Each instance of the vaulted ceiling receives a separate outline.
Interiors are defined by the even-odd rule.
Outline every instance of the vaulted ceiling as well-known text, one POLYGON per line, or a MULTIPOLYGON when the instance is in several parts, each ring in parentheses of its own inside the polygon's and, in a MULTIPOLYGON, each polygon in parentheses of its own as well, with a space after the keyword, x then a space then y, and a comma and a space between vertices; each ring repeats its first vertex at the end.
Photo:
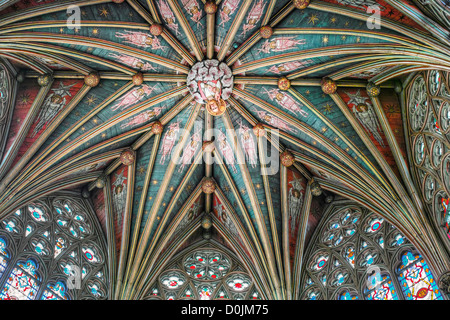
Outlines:
POLYGON ((0 2, 0 54, 8 95, 0 108, 0 219, 30 201, 61 190, 76 190, 91 201, 106 236, 111 298, 142 298, 161 266, 160 259, 168 259, 183 248, 202 239, 216 241, 232 250, 250 272, 267 299, 288 299, 297 298, 304 251, 327 205, 338 197, 351 199, 365 206, 399 228, 424 255, 435 270, 448 270, 450 266, 439 258, 447 254, 426 217, 409 169, 407 134, 402 107, 405 98, 403 84, 411 72, 429 69, 450 70, 448 20, 442 19, 443 11, 435 7, 425 10, 405 0, 218 0, 216 4, 199 0, 63 0, 9 0, 0 2), (233 85, 224 114, 214 115, 191 94, 188 75, 195 63, 214 59, 232 69, 233 85), (181 155, 180 162, 171 161, 171 154, 181 155))

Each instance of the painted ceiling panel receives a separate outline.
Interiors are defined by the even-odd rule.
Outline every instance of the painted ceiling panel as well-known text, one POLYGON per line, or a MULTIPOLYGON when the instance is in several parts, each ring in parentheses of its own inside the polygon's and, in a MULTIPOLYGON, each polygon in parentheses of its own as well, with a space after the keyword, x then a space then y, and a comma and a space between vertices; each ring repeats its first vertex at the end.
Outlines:
POLYGON ((302 258, 328 204, 338 195, 358 201, 405 225, 411 234, 427 234, 418 223, 416 204, 405 190, 412 190, 406 166, 396 164, 408 160, 399 84, 413 68, 449 68, 448 54, 440 28, 427 27, 426 31, 388 0, 312 0, 306 9, 297 9, 298 1, 278 0, 221 0, 215 11, 210 2, 185 0, 73 1, 61 2, 22 0, 0 13, 0 56, 15 65, 18 88, 4 156, 0 165, 0 218, 7 216, 17 203, 24 204, 38 194, 73 188, 90 198, 108 244, 112 272, 120 281, 111 286, 109 297, 128 299, 144 297, 150 289, 147 280, 155 279, 173 255, 199 243, 213 243, 246 258, 255 270, 253 277, 269 298, 296 298, 286 288, 299 288, 302 258), (366 22, 368 5, 381 5, 383 21, 381 29, 370 29, 366 22), (69 28, 67 5, 80 3, 80 27, 69 28), (278 169, 265 177, 262 156, 269 156, 278 169), (267 142, 267 150, 259 150, 267 142))

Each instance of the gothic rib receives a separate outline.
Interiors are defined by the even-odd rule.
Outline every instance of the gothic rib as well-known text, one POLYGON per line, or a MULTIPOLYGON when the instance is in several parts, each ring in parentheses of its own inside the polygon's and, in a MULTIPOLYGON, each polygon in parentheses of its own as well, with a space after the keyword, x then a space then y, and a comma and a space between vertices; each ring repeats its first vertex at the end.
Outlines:
MULTIPOLYGON (((81 58, 87 61, 94 62, 114 70, 117 72, 121 72, 124 74, 132 75, 137 72, 131 68, 112 61, 89 54, 59 46, 55 45, 47 44, 20 42, 22 43, 0 43, 0 48, 2 48, 2 51, 21 52, 31 55, 39 55, 45 57, 51 57, 52 54, 67 56, 73 58, 70 60, 81 58)), ((72 65, 70 68, 73 69, 77 69, 72 65)))
POLYGON ((217 54, 217 59, 220 61, 224 60, 227 54, 229 49, 231 46, 235 36, 239 28, 252 1, 253 0, 243 0, 243 4, 240 5, 237 13, 230 28, 226 34, 225 39, 224 39, 219 51, 217 54))
POLYGON ((281 186, 280 190, 281 208, 281 219, 282 229, 281 240, 283 252, 283 258, 282 258, 284 270, 286 284, 287 290, 287 299, 290 300, 292 299, 292 278, 290 261, 289 242, 289 211, 288 192, 287 187, 288 183, 287 174, 287 167, 280 165, 280 182, 281 186))
MULTIPOLYGON (((254 187, 241 146, 237 140, 237 137, 233 137, 232 142, 232 148, 236 153, 236 158, 239 165, 243 180, 250 198, 251 205, 255 216, 261 238, 264 251, 268 261, 270 273, 271 273, 278 298, 284 297, 284 293, 281 287, 281 282, 278 277, 275 264, 275 260, 272 243, 269 239, 266 223, 265 222, 263 216, 254 187)), ((235 130, 227 110, 225 113, 221 116, 227 130, 235 130)))
POLYGON ((270 295, 270 296, 266 298, 274 298, 270 294, 270 292, 267 287, 263 286, 265 285, 259 277, 256 277, 259 275, 258 268, 258 264, 254 264, 245 253, 242 248, 237 242, 235 238, 231 235, 230 231, 226 228, 220 220, 213 216, 212 221, 215 228, 222 237, 227 241, 234 251, 235 254, 239 257, 241 261, 249 272, 255 283, 260 292, 265 296, 270 295))
POLYGON ((37 62, 38 61, 34 61, 28 57, 24 54, 11 50, 2 50, 1 54, 0 52, 0 57, 1 57, 15 61, 24 65, 28 67, 36 72, 40 75, 46 74, 47 73, 51 73, 51 70, 46 66, 37 62))
POLYGON ((153 283, 171 258, 179 247, 201 227, 201 217, 199 216, 190 223, 182 232, 172 243, 168 244, 167 250, 159 256, 159 261, 155 263, 155 264, 151 270, 150 269, 146 270, 145 280, 139 282, 139 286, 135 293, 132 297, 132 299, 141 299, 150 288, 153 283))
MULTIPOLYGON (((192 176, 196 169, 199 163, 202 156, 200 151, 196 156, 193 162, 190 166, 187 172, 185 173, 181 182, 170 201, 167 207, 162 216, 162 218, 157 227, 155 233, 151 238, 147 248, 145 256, 141 264, 142 267, 136 279, 142 279, 142 271, 146 268, 151 268, 154 262, 151 258, 157 256, 163 247, 159 242, 160 238, 161 240, 164 232, 167 232, 166 224, 168 223, 168 220, 172 213, 176 208, 177 203, 181 194, 185 189, 187 185, 191 180, 192 176)), ((184 205, 187 211, 199 196, 199 184, 193 193, 190 194, 184 205)))
MULTIPOLYGON (((258 234, 252 222, 252 220, 237 187, 226 166, 224 162, 220 161, 218 165, 230 188, 237 202, 238 209, 239 209, 245 221, 245 225, 250 236, 252 240, 259 258, 263 262, 268 258, 264 255, 264 251, 259 239, 258 234)), ((265 263, 262 263, 265 273, 271 288, 275 291, 275 287, 273 283, 272 277, 267 265, 265 263)), ((214 150, 214 153, 217 153, 217 150, 214 150)), ((219 154, 215 155, 219 157, 219 154)))
POLYGON ((28 165, 20 175, 25 177, 30 178, 51 165, 51 163, 57 161, 66 154, 83 144, 87 142, 96 135, 108 129, 126 119, 150 107, 170 98, 181 94, 187 90, 185 86, 182 87, 173 89, 155 96, 137 105, 129 108, 123 111, 111 118, 107 121, 95 127, 84 134, 83 134, 67 144, 62 148, 53 154, 43 163, 39 166, 35 167, 30 173, 31 168, 28 165))
POLYGON ((140 195, 138 211, 137 213, 134 232, 130 235, 131 237, 131 243, 129 252, 129 256, 127 258, 127 264, 125 273, 123 277, 120 282, 118 281, 116 288, 116 295, 115 299, 118 299, 123 296, 125 289, 124 285, 127 281, 134 257, 137 244, 139 238, 139 234, 140 230, 137 226, 141 224, 144 212, 145 205, 147 201, 147 195, 150 183, 151 177, 152 176, 157 154, 159 149, 161 138, 161 134, 154 135, 153 145, 149 161, 147 167, 143 188, 140 195))
MULTIPOLYGON (((149 126, 146 126, 139 128, 120 135, 107 140, 99 144, 89 148, 79 153, 70 159, 70 162, 67 163, 67 165, 82 159, 99 151, 110 146, 112 146, 119 142, 123 140, 140 134, 149 130, 149 126)), ((2 206, 6 206, 12 200, 15 195, 20 190, 24 187, 23 183, 19 184, 15 187, 8 188, 8 191, 3 195, 2 200, 3 201, 2 206)), ((38 176, 49 169, 47 168, 41 171, 37 176, 30 177, 28 181, 33 181, 38 176)), ((54 166, 54 163, 49 164, 54 166)))
MULTIPOLYGON (((135 283, 128 283, 130 294, 124 298, 139 296, 145 293, 142 290, 146 282, 150 284, 152 281, 147 280, 152 278, 152 276, 156 274, 155 270, 160 262, 157 261, 157 258, 161 257, 161 254, 164 248, 166 248, 168 244, 173 245, 169 241, 173 238, 175 230, 176 230, 180 223, 187 213, 190 208, 202 193, 201 184, 199 184, 193 191, 185 201, 167 228, 165 233, 162 238, 158 241, 157 245, 152 253, 146 254, 145 263, 141 265, 141 269, 135 283)), ((196 225, 201 226, 201 222, 202 215, 200 215, 191 222, 191 226, 196 225)), ((183 235, 177 235, 177 238, 183 238, 183 235)), ((182 234, 186 232, 186 230, 182 230, 182 234)), ((168 250, 163 253, 167 254, 168 250)), ((185 228, 189 230, 189 226, 185 228)))
MULTIPOLYGON (((408 36, 415 40, 420 42, 431 47, 437 51, 447 54, 450 54, 449 50, 442 47, 437 40, 432 39, 429 35, 424 32, 394 21, 381 17, 380 20, 380 24, 381 26, 408 36)), ((370 18, 370 14, 364 13, 358 10, 338 5, 320 1, 315 1, 310 4, 308 8, 314 9, 325 12, 330 12, 339 14, 355 19, 365 22, 370 18)))
POLYGON ((111 285, 114 289, 114 294, 112 298, 118 295, 120 288, 120 284, 124 276, 126 269, 126 264, 128 260, 130 247, 130 243, 132 216, 134 204, 134 191, 136 168, 136 158, 132 164, 128 166, 127 188, 126 201, 125 211, 123 214, 123 225, 121 237, 121 242, 119 259, 118 264, 116 285, 111 285))
POLYGON ((332 94, 331 97, 346 116, 346 117, 355 130, 381 167, 388 178, 392 186, 396 193, 391 193, 395 201, 396 200, 401 199, 406 206, 407 210, 405 210, 405 213, 409 212, 409 214, 406 214, 406 218, 413 224, 414 217, 418 214, 415 207, 411 206, 407 198, 406 192, 401 184, 398 180, 397 176, 393 173, 392 169, 386 162, 386 161, 362 127, 353 116, 350 112, 350 110, 342 99, 338 94, 332 94))
POLYGON ((167 0, 169 4, 181 26, 187 37, 187 39, 198 61, 202 61, 204 58, 204 54, 195 34, 182 11, 181 7, 179 6, 178 1, 174 0, 167 0))
POLYGON ((125 54, 140 58, 155 63, 182 73, 188 73, 188 67, 182 64, 146 51, 139 49, 130 47, 126 45, 120 44, 106 40, 96 39, 82 36, 70 35, 57 35, 52 33, 38 32, 27 33, 12 33, 0 36, 0 43, 10 42, 13 39, 18 42, 33 42, 50 43, 65 44, 72 45, 70 44, 78 45, 81 43, 84 45, 108 50, 125 54))
POLYGON ((301 276, 304 263, 303 259, 304 257, 304 252, 306 251, 305 240, 307 228, 308 219, 310 211, 312 201, 313 197, 310 190, 310 185, 308 182, 305 192, 305 196, 302 208, 300 214, 299 229, 297 238, 295 252, 294 263, 293 270, 294 268, 292 283, 293 290, 292 295, 292 299, 300 299, 299 295, 301 282, 301 276))
POLYGON ((256 269, 260 279, 268 293, 272 291, 268 289, 272 286, 268 282, 268 275, 267 271, 260 268, 261 264, 261 259, 259 255, 256 251, 255 244, 252 240, 252 237, 249 235, 241 221, 236 216, 235 208, 231 205, 228 199, 223 192, 219 186, 216 186, 216 189, 214 193, 225 208, 226 212, 233 213, 228 215, 228 216, 236 227, 238 233, 244 244, 244 246, 249 253, 251 259, 256 269))
MULTIPOLYGON (((262 39, 261 35, 259 30, 257 30, 245 41, 227 57, 226 63, 229 66, 233 65, 238 59, 254 46, 258 41, 262 39)), ((269 24, 270 27, 274 27, 276 25, 294 9, 292 2, 289 2, 282 8, 270 19, 269 24)))
MULTIPOLYGON (((113 213, 114 209, 111 191, 111 180, 109 176, 106 176, 103 191, 105 205, 106 227, 107 248, 108 256, 107 254, 108 264, 108 270, 110 283, 113 284, 116 282, 117 272, 117 263, 116 250, 117 250, 115 241, 116 237, 114 225, 114 217, 113 213)), ((109 285, 108 295, 109 299, 112 299, 114 295, 114 285, 109 285)))
MULTIPOLYGON (((283 269, 282 257, 279 238, 275 218, 275 214, 273 206, 270 184, 268 177, 268 172, 265 166, 266 164, 260 160, 265 158, 264 149, 263 139, 267 139, 265 137, 257 137, 257 142, 259 154, 260 163, 261 171, 265 193, 266 202, 269 215, 270 226, 275 254, 275 258, 276 264, 282 287, 284 291, 285 277, 287 280, 288 276, 283 269)), ((290 293, 289 283, 287 283, 287 292, 290 293)), ((266 145, 270 143, 268 140, 266 145)))
MULTIPOLYGON (((309 127, 295 118, 255 96, 249 93, 239 90, 241 89, 234 88, 233 91, 236 95, 258 106, 264 110, 271 113, 276 113, 278 117, 290 124, 301 130, 305 134, 306 134, 316 141, 320 142, 324 146, 329 150, 334 152, 339 158, 345 162, 348 161, 353 164, 348 166, 350 167, 353 165, 359 166, 354 159, 350 157, 334 144, 327 138, 318 132, 309 127)), ((372 171, 377 177, 379 179, 383 180, 382 176, 378 172, 369 162, 365 163, 371 167, 372 171)), ((311 108, 311 110, 315 111, 315 108, 311 108)))
POLYGON ((422 56, 431 62, 435 60, 437 64, 444 66, 448 66, 450 62, 448 58, 440 57, 426 53, 420 50, 412 49, 402 45, 382 44, 378 43, 374 44, 370 43, 364 43, 357 46, 349 45, 340 45, 332 46, 316 49, 308 49, 300 52, 296 51, 268 57, 245 63, 233 69, 233 74, 238 75, 242 73, 269 66, 276 64, 327 56, 333 55, 354 54, 358 54, 362 50, 368 53, 375 54, 394 54, 400 56, 409 56, 413 57, 418 56, 422 56))
POLYGON ((35 118, 38 114, 39 110, 47 95, 51 88, 52 80, 47 87, 42 87, 39 91, 29 110, 25 119, 24 119, 15 139, 11 146, 5 155, 4 154, 3 160, 0 166, 0 177, 2 177, 2 181, 0 183, 0 190, 4 192, 7 182, 6 183, 7 176, 13 171, 6 172, 10 167, 19 150, 20 147, 25 138, 28 133, 35 118))
POLYGON ((215 29, 216 15, 215 13, 213 14, 207 14, 206 17, 207 23, 206 21, 207 27, 207 37, 206 54, 208 59, 212 59, 214 57, 215 47, 215 43, 214 45, 215 39, 215 29))
MULTIPOLYGON (((152 227, 156 218, 157 212, 162 202, 165 193, 175 169, 176 164, 174 162, 170 161, 165 173, 165 177, 154 201, 144 228, 144 231, 140 238, 141 240, 138 246, 130 275, 130 282, 135 282, 138 273, 138 269, 144 257, 145 248, 148 242, 152 227)), ((200 105, 197 103, 194 107, 191 113, 185 128, 189 133, 193 126, 194 122, 198 115, 200 105)), ((177 146, 173 154, 179 155, 187 140, 188 136, 182 136, 181 140, 177 146)), ((129 287, 125 294, 126 298, 129 298, 131 293, 131 288, 129 287)))
MULTIPOLYGON (((161 37, 182 57, 189 63, 187 64, 193 65, 195 61, 191 54, 167 29, 163 27, 163 31, 161 37)), ((151 25, 155 23, 162 24, 158 14, 156 11, 154 6, 153 1, 147 1, 151 11, 149 14, 144 8, 138 1, 134 0, 127 0, 128 2, 139 15, 143 18, 151 25)))

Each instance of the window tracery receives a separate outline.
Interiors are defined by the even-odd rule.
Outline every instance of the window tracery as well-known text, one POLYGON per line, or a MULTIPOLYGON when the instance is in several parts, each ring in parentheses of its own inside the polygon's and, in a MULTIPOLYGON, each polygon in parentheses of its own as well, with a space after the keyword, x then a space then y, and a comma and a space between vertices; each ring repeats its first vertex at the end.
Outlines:
POLYGON ((412 81, 409 87, 407 106, 407 117, 411 150, 412 167, 425 204, 436 223, 450 240, 449 210, 448 206, 450 198, 450 99, 449 74, 438 70, 432 70, 425 72, 419 73, 412 81))
POLYGON ((329 207, 327 217, 321 223, 307 251, 305 265, 302 276, 300 299, 311 300, 382 300, 423 299, 430 300, 443 299, 431 272, 425 261, 415 250, 409 241, 402 235, 400 231, 381 217, 358 205, 344 201, 329 207))
POLYGON ((170 267, 159 275, 158 280, 153 284, 152 289, 148 293, 146 299, 152 299, 175 300, 183 299, 198 300, 218 300, 222 299, 241 300, 260 300, 261 296, 256 287, 251 277, 247 274, 236 260, 232 259, 230 254, 225 253, 218 249, 214 248, 198 248, 178 256, 173 259, 175 262, 169 263, 170 267))
POLYGON ((0 225, 0 299, 31 300, 39 299, 46 300, 102 299, 107 297, 107 285, 105 259, 105 246, 99 226, 95 224, 95 220, 90 217, 90 212, 83 200, 70 196, 61 195, 39 199, 25 206, 3 219, 0 225))

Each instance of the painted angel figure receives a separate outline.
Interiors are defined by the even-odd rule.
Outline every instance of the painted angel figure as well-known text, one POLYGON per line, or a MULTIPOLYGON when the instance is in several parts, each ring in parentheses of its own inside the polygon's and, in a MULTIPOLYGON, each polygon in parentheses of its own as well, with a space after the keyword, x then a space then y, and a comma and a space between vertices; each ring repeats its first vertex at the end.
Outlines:
POLYGON ((306 41, 305 39, 295 39, 295 37, 289 37, 284 36, 276 38, 275 38, 271 40, 267 40, 265 41, 260 49, 257 49, 258 53, 282 52, 296 47, 298 45, 303 45, 307 42, 306 41))
POLYGON ((350 98, 348 105, 353 105, 352 110, 355 116, 362 125, 367 132, 371 133, 377 142, 384 148, 385 146, 381 134, 382 130, 372 106, 369 102, 365 102, 369 99, 362 96, 359 89, 356 94, 346 93, 350 98))
POLYGON ((162 111, 167 107, 165 106, 161 107, 156 107, 151 110, 148 110, 141 113, 135 116, 128 122, 121 125, 121 128, 134 127, 141 124, 146 122, 160 115, 162 111))
POLYGON ((184 8, 191 16, 191 20, 197 23, 197 29, 200 27, 204 27, 200 21, 202 16, 202 11, 197 0, 182 0, 182 3, 184 8))
POLYGON ((161 15, 166 24, 167 24, 168 28, 172 29, 176 34, 176 36, 180 35, 181 34, 178 30, 178 24, 175 23, 175 18, 174 14, 165 0, 159 0, 158 5, 161 15))
POLYGON ((145 62, 142 60, 134 57, 121 54, 110 53, 109 56, 117 61, 134 69, 137 69, 141 71, 157 71, 149 62, 145 62))
POLYGON ((224 24, 230 20, 230 16, 234 13, 239 6, 240 2, 240 0, 224 0, 223 3, 222 7, 220 11, 220 15, 221 21, 219 25, 223 27, 224 27, 224 24))
POLYGON ((306 117, 308 116, 308 113, 301 109, 301 108, 298 102, 294 100, 291 96, 286 93, 281 92, 280 90, 275 88, 269 91, 265 88, 264 88, 266 95, 267 93, 272 102, 273 101, 275 100, 279 105, 285 109, 286 109, 295 113, 299 113, 301 116, 306 117))
POLYGON ((181 121, 176 122, 169 125, 168 130, 165 134, 162 143, 162 156, 160 160, 160 164, 164 164, 166 159, 171 153, 177 139, 181 121))
POLYGON ((259 21, 261 18, 264 9, 266 5, 266 3, 264 3, 264 0, 260 0, 256 3, 254 3, 249 13, 246 18, 246 24, 244 24, 243 29, 243 33, 242 31, 241 35, 245 36, 247 32, 253 29, 259 21))
POLYGON ((230 144, 228 143, 226 135, 221 130, 218 139, 219 148, 222 154, 225 159, 227 164, 231 166, 234 173, 237 173, 237 168, 236 170, 235 163, 236 163, 233 150, 230 144))
POLYGON ((126 40, 125 43, 127 43, 146 48, 151 47, 151 49, 156 50, 160 49, 165 52, 166 46, 162 46, 158 37, 154 37, 150 34, 136 31, 125 30, 124 33, 116 32, 116 38, 121 38, 126 40))
POLYGON ((65 105, 66 105, 67 101, 66 97, 72 97, 70 90, 75 84, 65 86, 61 80, 58 88, 51 90, 53 91, 45 100, 43 105, 37 118, 38 121, 33 131, 32 136, 33 137, 42 130, 44 126, 50 122, 65 105))
POLYGON ((119 109, 122 110, 136 103, 149 96, 155 89, 157 85, 156 85, 152 87, 146 84, 144 84, 139 87, 137 87, 127 93, 117 101, 117 103, 111 107, 111 110, 115 111, 119 109))
POLYGON ((286 131, 297 133, 297 129, 292 129, 286 122, 264 111, 259 111, 255 109, 254 110, 262 120, 263 120, 268 124, 275 128, 286 131))
POLYGON ((115 180, 112 184, 113 188, 113 201, 115 206, 119 224, 120 226, 120 221, 125 209, 126 196, 127 190, 127 186, 126 182, 127 178, 124 175, 124 169, 123 168, 119 174, 115 173, 115 180))
POLYGON ((222 222, 232 235, 233 235, 238 238, 239 234, 234 224, 221 204, 217 202, 215 206, 213 207, 217 210, 217 215, 222 222))
POLYGON ((303 195, 302 191, 305 189, 301 186, 302 180, 296 176, 294 172, 294 179, 289 183, 293 186, 289 190, 288 203, 289 201, 289 217, 291 225, 291 234, 295 229, 296 222, 300 214, 300 212, 303 202, 303 195))
POLYGON ((199 148, 201 140, 201 136, 200 132, 195 132, 191 138, 191 139, 190 143, 186 146, 183 152, 183 154, 181 162, 181 166, 179 168, 178 172, 182 172, 182 171, 187 165, 191 164, 192 160, 195 155, 196 152, 199 148))
POLYGON ((282 73, 292 71, 308 64, 308 62, 306 61, 291 61, 293 62, 288 62, 277 65, 274 65, 268 69, 265 73, 271 72, 276 74, 278 75, 282 73))
POLYGON ((256 167, 257 163, 257 149, 255 141, 252 130, 247 126, 243 124, 241 119, 239 119, 239 128, 238 132, 240 136, 241 143, 246 157, 246 159, 250 165, 254 168, 256 167))

